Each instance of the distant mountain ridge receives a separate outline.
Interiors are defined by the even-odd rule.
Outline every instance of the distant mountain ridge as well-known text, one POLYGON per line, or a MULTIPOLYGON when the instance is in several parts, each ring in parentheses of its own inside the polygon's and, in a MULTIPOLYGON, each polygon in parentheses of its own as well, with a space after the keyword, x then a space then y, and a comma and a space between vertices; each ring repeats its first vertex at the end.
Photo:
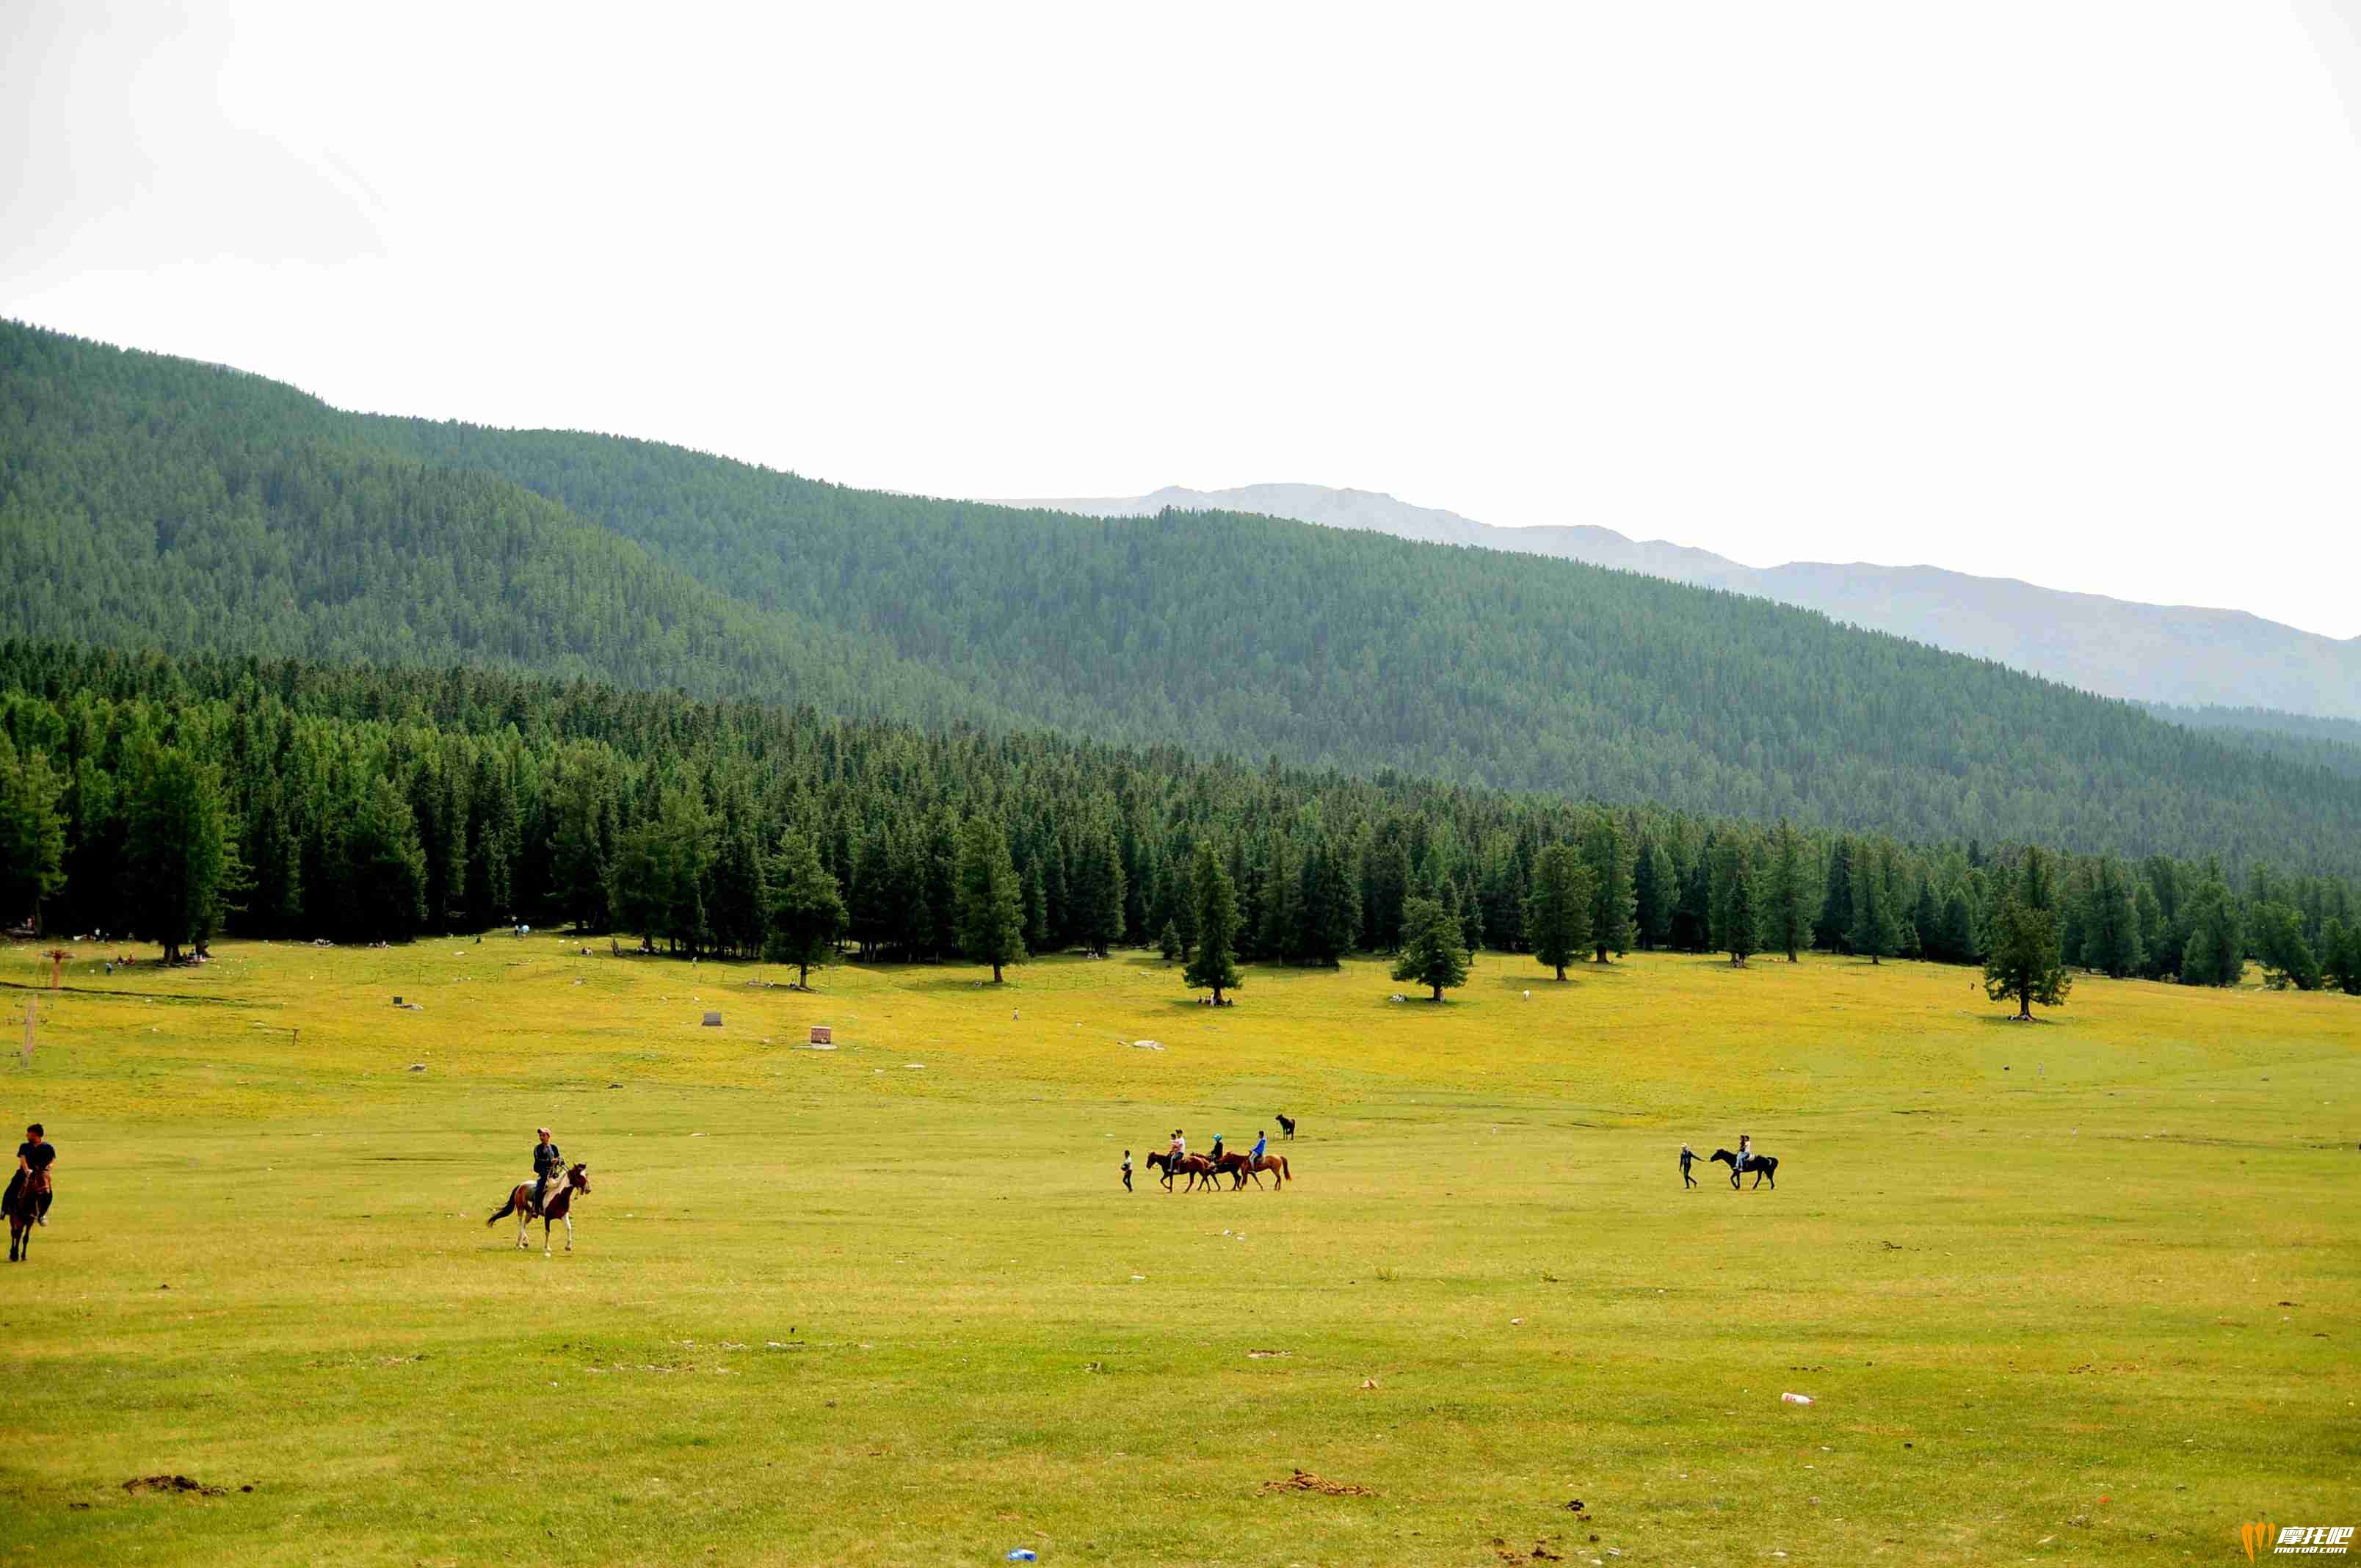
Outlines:
POLYGON ((1005 503, 1101 516, 1151 515, 1165 509, 1253 512, 1422 541, 1558 557, 1754 596, 1820 611, 1839 620, 1996 662, 2104 696, 2185 707, 2258 707, 2318 717, 2361 718, 2361 637, 2342 641, 2235 610, 2146 604, 1932 567, 1800 562, 1767 568, 1751 567, 1710 552, 1660 541, 1635 541, 1607 528, 1588 525, 1495 526, 1376 492, 1273 482, 1208 492, 1170 486, 1142 497, 1023 500, 1005 503))

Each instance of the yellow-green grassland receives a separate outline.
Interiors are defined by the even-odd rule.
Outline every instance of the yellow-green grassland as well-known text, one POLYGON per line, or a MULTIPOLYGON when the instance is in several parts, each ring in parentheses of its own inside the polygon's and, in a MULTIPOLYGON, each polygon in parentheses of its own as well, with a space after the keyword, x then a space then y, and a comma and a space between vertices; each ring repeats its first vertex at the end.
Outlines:
POLYGON ((1047 1564, 2227 1563, 2244 1521, 2361 1523, 2361 1001, 2080 978, 2066 1007, 2019 1025, 1961 969, 1809 956, 1799 964, 1641 955, 1556 982, 1531 960, 1489 953, 1440 1007, 1367 959, 1333 970, 1252 970, 1234 1008, 1194 1005, 1173 968, 1139 954, 1033 961, 994 988, 966 966, 827 968, 804 994, 754 967, 610 956, 606 943, 501 935, 375 950, 233 941, 203 967, 104 969, 82 943, 55 992, 31 944, 0 951, 7 1119, 44 1122, 60 1151, 52 1222, 0 1277, 0 1563, 799 1563, 984 1564, 1027 1548, 1047 1564), (544 1124, 590 1173, 570 1253, 488 1224, 544 1124), (1143 1165, 1175 1127, 1244 1147, 1266 1128, 1296 1177, 1282 1189, 1168 1195, 1143 1165), (1735 1145, 1741 1131, 1781 1161, 1777 1186, 1734 1192, 1719 1167, 1683 1187, 1676 1151, 1735 1145), (18 1059, 27 998, 39 1008, 31 1062, 18 1059), (196 1493, 126 1483, 185 1475, 196 1493))

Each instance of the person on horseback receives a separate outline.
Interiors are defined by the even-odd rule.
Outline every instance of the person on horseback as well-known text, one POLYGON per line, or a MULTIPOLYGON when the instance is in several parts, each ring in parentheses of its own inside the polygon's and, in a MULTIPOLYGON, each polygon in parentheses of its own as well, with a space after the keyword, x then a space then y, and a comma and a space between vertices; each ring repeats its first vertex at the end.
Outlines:
POLYGON ((552 1179, 563 1174, 565 1166, 562 1155, 553 1140, 550 1129, 544 1126, 537 1129, 538 1142, 532 1155, 535 1177, 533 1198, 533 1213, 537 1216, 542 1212, 547 1186, 552 1179))
POLYGON ((1179 1169, 1179 1163, 1186 1155, 1186 1140, 1181 1129, 1177 1127, 1172 1135, 1167 1156, 1166 1169, 1163 1184, 1170 1189, 1179 1169))
POLYGON ((1745 1170, 1751 1157, 1751 1135, 1741 1135, 1733 1166, 1733 1176, 1745 1170))
POLYGON ((1253 1149, 1251 1157, 1257 1165, 1265 1157, 1267 1147, 1267 1132, 1258 1128, 1257 1138, 1253 1149))
POLYGON ((27 1139, 16 1151, 17 1166, 1 1203, 12 1204, 27 1182, 33 1182, 38 1185, 36 1223, 44 1226, 53 1195, 46 1175, 56 1157, 56 1147, 46 1141, 42 1125, 37 1123, 27 1127, 27 1139))
POLYGON ((1224 1135, 1217 1134, 1212 1145, 1208 1157, 1213 1163, 1214 1167, 1218 1168, 1223 1157, 1224 1150, 1224 1135))

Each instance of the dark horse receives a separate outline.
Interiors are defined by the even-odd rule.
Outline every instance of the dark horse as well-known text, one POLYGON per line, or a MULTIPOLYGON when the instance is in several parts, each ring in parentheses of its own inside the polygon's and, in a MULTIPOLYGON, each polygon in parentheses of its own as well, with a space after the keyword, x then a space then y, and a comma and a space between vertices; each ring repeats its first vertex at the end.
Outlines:
POLYGON ((31 1233, 40 1211, 41 1197, 49 1191, 49 1180, 48 1171, 22 1173, 10 1193, 6 1208, 11 1245, 10 1262, 28 1260, 31 1233))
MULTIPOLYGON (((1779 1162, 1775 1157, 1750 1152, 1746 1169, 1756 1175, 1755 1187, 1759 1188, 1767 1178, 1775 1190, 1775 1171, 1779 1162)), ((1710 1157, 1711 1161, 1729 1164, 1731 1168, 1730 1182, 1734 1190, 1740 1187, 1740 1174, 1735 1155, 1726 1149, 1718 1148, 1710 1157)))
MULTIPOLYGON (((546 1196, 540 1216, 544 1223, 544 1255, 550 1255, 551 1226, 562 1221, 567 1233, 567 1251, 573 1250, 573 1228, 569 1210, 575 1193, 588 1194, 591 1190, 585 1164, 576 1163, 566 1173, 563 1182, 546 1196)), ((513 1188, 506 1203, 489 1216, 488 1226, 513 1212, 517 1215, 519 1227, 518 1249, 526 1249, 528 1226, 533 1214, 533 1182, 523 1182, 513 1188)))
POLYGON ((1277 1113, 1276 1118, 1282 1130, 1283 1137, 1288 1140, 1293 1140, 1296 1135, 1296 1122, 1283 1113, 1277 1113))
POLYGON ((1165 1172, 1162 1180, 1168 1190, 1171 1190, 1173 1176, 1185 1174, 1190 1178, 1187 1190, 1193 1190, 1202 1183, 1210 1190, 1214 1181, 1213 1162, 1202 1154, 1188 1154, 1175 1158, 1164 1151, 1152 1151, 1147 1157, 1147 1164, 1152 1169, 1161 1167, 1165 1172))

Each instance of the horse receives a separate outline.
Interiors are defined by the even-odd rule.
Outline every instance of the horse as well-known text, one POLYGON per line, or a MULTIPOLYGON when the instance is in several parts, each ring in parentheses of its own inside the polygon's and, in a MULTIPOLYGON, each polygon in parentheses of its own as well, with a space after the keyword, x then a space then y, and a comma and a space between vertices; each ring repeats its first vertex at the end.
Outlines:
MULTIPOLYGON (((1767 1178, 1775 1190, 1775 1171, 1779 1162, 1774 1157, 1750 1152, 1746 1168, 1756 1176, 1755 1187, 1759 1188, 1767 1178)), ((1730 1183, 1734 1190, 1740 1188, 1740 1174, 1736 1156, 1727 1149, 1718 1148, 1710 1157, 1710 1161, 1729 1164, 1731 1168, 1730 1183)))
POLYGON ((1283 1156, 1266 1154, 1258 1157, 1246 1156, 1244 1175, 1253 1177, 1257 1187, 1262 1186, 1256 1172, 1269 1171, 1274 1174, 1274 1191, 1279 1190, 1292 1176, 1287 1161, 1283 1156))
POLYGON ((1249 1173, 1251 1162, 1249 1156, 1235 1150, 1227 1150, 1212 1161, 1212 1171, 1213 1178, 1226 1173, 1233 1178, 1233 1190, 1242 1189, 1249 1173))
MULTIPOLYGON (((567 1233, 567 1252, 573 1248, 573 1228, 570 1213, 571 1200, 576 1192, 587 1194, 591 1190, 585 1163, 576 1163, 566 1172, 563 1180, 546 1196, 541 1215, 544 1224, 544 1255, 550 1255, 551 1227, 562 1221, 567 1233)), ((517 1215, 519 1229, 518 1249, 528 1247, 527 1232, 533 1213, 533 1182, 515 1185, 505 1204, 492 1212, 486 1222, 490 1226, 512 1212, 517 1215)))
POLYGON ((1296 1122, 1283 1113, 1276 1113, 1276 1119, 1282 1129, 1283 1139, 1292 1141, 1296 1135, 1296 1122))
POLYGON ((9 1261, 28 1261, 31 1234, 38 1215, 41 1197, 50 1189, 49 1172, 44 1170, 23 1175, 6 1205, 11 1244, 9 1261))
POLYGON ((1165 1151, 1152 1151, 1147 1158, 1147 1164, 1151 1169, 1160 1167, 1166 1171, 1162 1179, 1169 1191, 1174 1176, 1185 1173, 1190 1179, 1187 1190, 1194 1190, 1202 1181, 1209 1190, 1213 1182, 1213 1165, 1206 1156, 1199 1154, 1186 1154, 1176 1159, 1165 1151))

